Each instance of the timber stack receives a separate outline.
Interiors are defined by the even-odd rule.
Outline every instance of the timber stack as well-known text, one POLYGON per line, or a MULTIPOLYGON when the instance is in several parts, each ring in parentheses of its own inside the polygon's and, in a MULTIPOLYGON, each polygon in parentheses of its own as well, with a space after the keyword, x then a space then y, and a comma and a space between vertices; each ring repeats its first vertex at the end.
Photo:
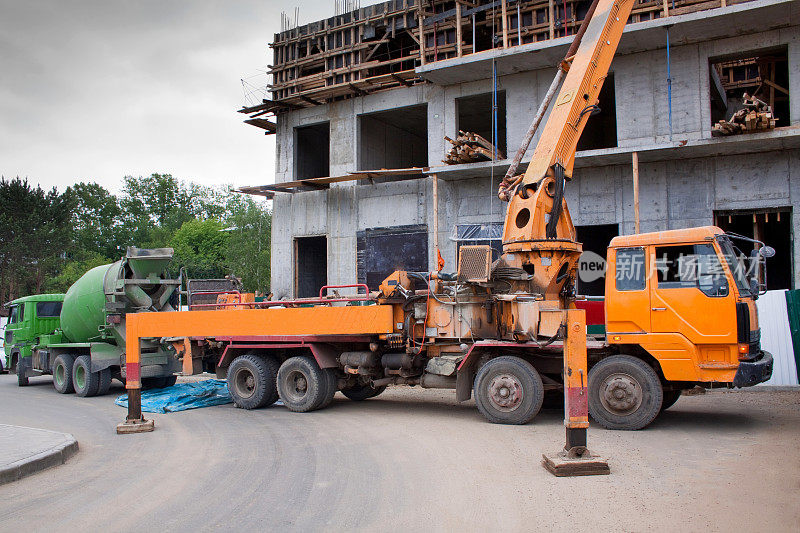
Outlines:
POLYGON ((442 162, 449 165, 454 165, 484 161, 505 159, 505 155, 500 151, 489 141, 480 135, 472 132, 466 132, 459 129, 459 134, 455 140, 446 136, 443 138, 453 146, 446 154, 446 157, 442 162))
POLYGON ((735 112, 732 116, 730 120, 721 120, 712 127, 712 136, 724 136, 761 131, 771 130, 775 128, 776 122, 771 106, 756 97, 751 97, 746 92, 743 96, 743 108, 735 112))

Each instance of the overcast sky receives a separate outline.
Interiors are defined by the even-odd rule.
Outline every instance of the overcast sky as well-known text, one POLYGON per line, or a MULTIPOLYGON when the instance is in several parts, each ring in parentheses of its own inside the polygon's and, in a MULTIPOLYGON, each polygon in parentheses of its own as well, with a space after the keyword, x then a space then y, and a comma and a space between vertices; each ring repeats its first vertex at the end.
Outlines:
POLYGON ((122 177, 160 172, 204 184, 256 185, 274 182, 274 136, 265 136, 262 130, 242 123, 245 116, 235 112, 245 103, 241 78, 255 85, 266 85, 266 76, 255 76, 273 61, 269 44, 280 27, 280 13, 299 7, 300 24, 334 16, 334 0, 261 1, 161 0, 110 0, 74 1, 0 0, 0 173, 7 178, 19 176, 45 188, 56 186, 61 190, 78 181, 95 181, 118 193, 122 177))

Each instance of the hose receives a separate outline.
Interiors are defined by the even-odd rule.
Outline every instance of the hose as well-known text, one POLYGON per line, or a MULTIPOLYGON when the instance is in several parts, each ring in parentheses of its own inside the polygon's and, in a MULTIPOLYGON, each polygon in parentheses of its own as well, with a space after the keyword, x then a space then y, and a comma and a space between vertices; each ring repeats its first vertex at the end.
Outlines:
POLYGON ((547 239, 557 239, 557 227, 561 214, 564 195, 565 183, 565 168, 557 163, 553 167, 554 171, 555 189, 553 197, 553 207, 550 213, 550 217, 547 223, 546 230, 546 235, 547 239))

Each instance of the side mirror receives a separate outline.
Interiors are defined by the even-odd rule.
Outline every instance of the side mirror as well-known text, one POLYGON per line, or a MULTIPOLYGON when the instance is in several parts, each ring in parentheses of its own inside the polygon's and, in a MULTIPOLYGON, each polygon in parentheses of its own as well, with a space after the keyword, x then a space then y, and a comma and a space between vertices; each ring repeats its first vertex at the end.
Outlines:
POLYGON ((763 257, 768 258, 774 257, 776 253, 774 249, 775 248, 773 248, 769 246, 764 246, 758 249, 758 254, 763 257))

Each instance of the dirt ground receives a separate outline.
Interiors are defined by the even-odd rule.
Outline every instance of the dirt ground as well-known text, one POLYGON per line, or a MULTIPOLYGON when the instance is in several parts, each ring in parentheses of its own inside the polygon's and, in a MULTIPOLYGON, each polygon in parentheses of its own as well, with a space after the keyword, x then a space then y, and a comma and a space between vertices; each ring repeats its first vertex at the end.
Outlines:
POLYGON ((561 411, 543 411, 529 426, 502 426, 486 423, 471 402, 456 404, 453 392, 399 388, 362 403, 351 402, 339 394, 328 409, 299 415, 279 406, 250 412, 226 406, 155 416, 157 430, 150 434, 118 436, 113 431, 126 412, 112 401, 123 390, 117 386, 109 396, 87 399, 57 394, 47 378, 32 379, 28 389, 17 388, 14 376, 0 376, 0 422, 73 433, 82 451, 64 465, 0 487, 0 531, 45 530, 256 530, 496 530, 735 531, 796 531, 800 520, 800 392, 718 392, 682 398, 649 428, 638 432, 614 432, 591 427, 589 437, 590 448, 610 458, 610 476, 554 478, 541 467, 541 455, 563 447, 564 433, 561 411))

